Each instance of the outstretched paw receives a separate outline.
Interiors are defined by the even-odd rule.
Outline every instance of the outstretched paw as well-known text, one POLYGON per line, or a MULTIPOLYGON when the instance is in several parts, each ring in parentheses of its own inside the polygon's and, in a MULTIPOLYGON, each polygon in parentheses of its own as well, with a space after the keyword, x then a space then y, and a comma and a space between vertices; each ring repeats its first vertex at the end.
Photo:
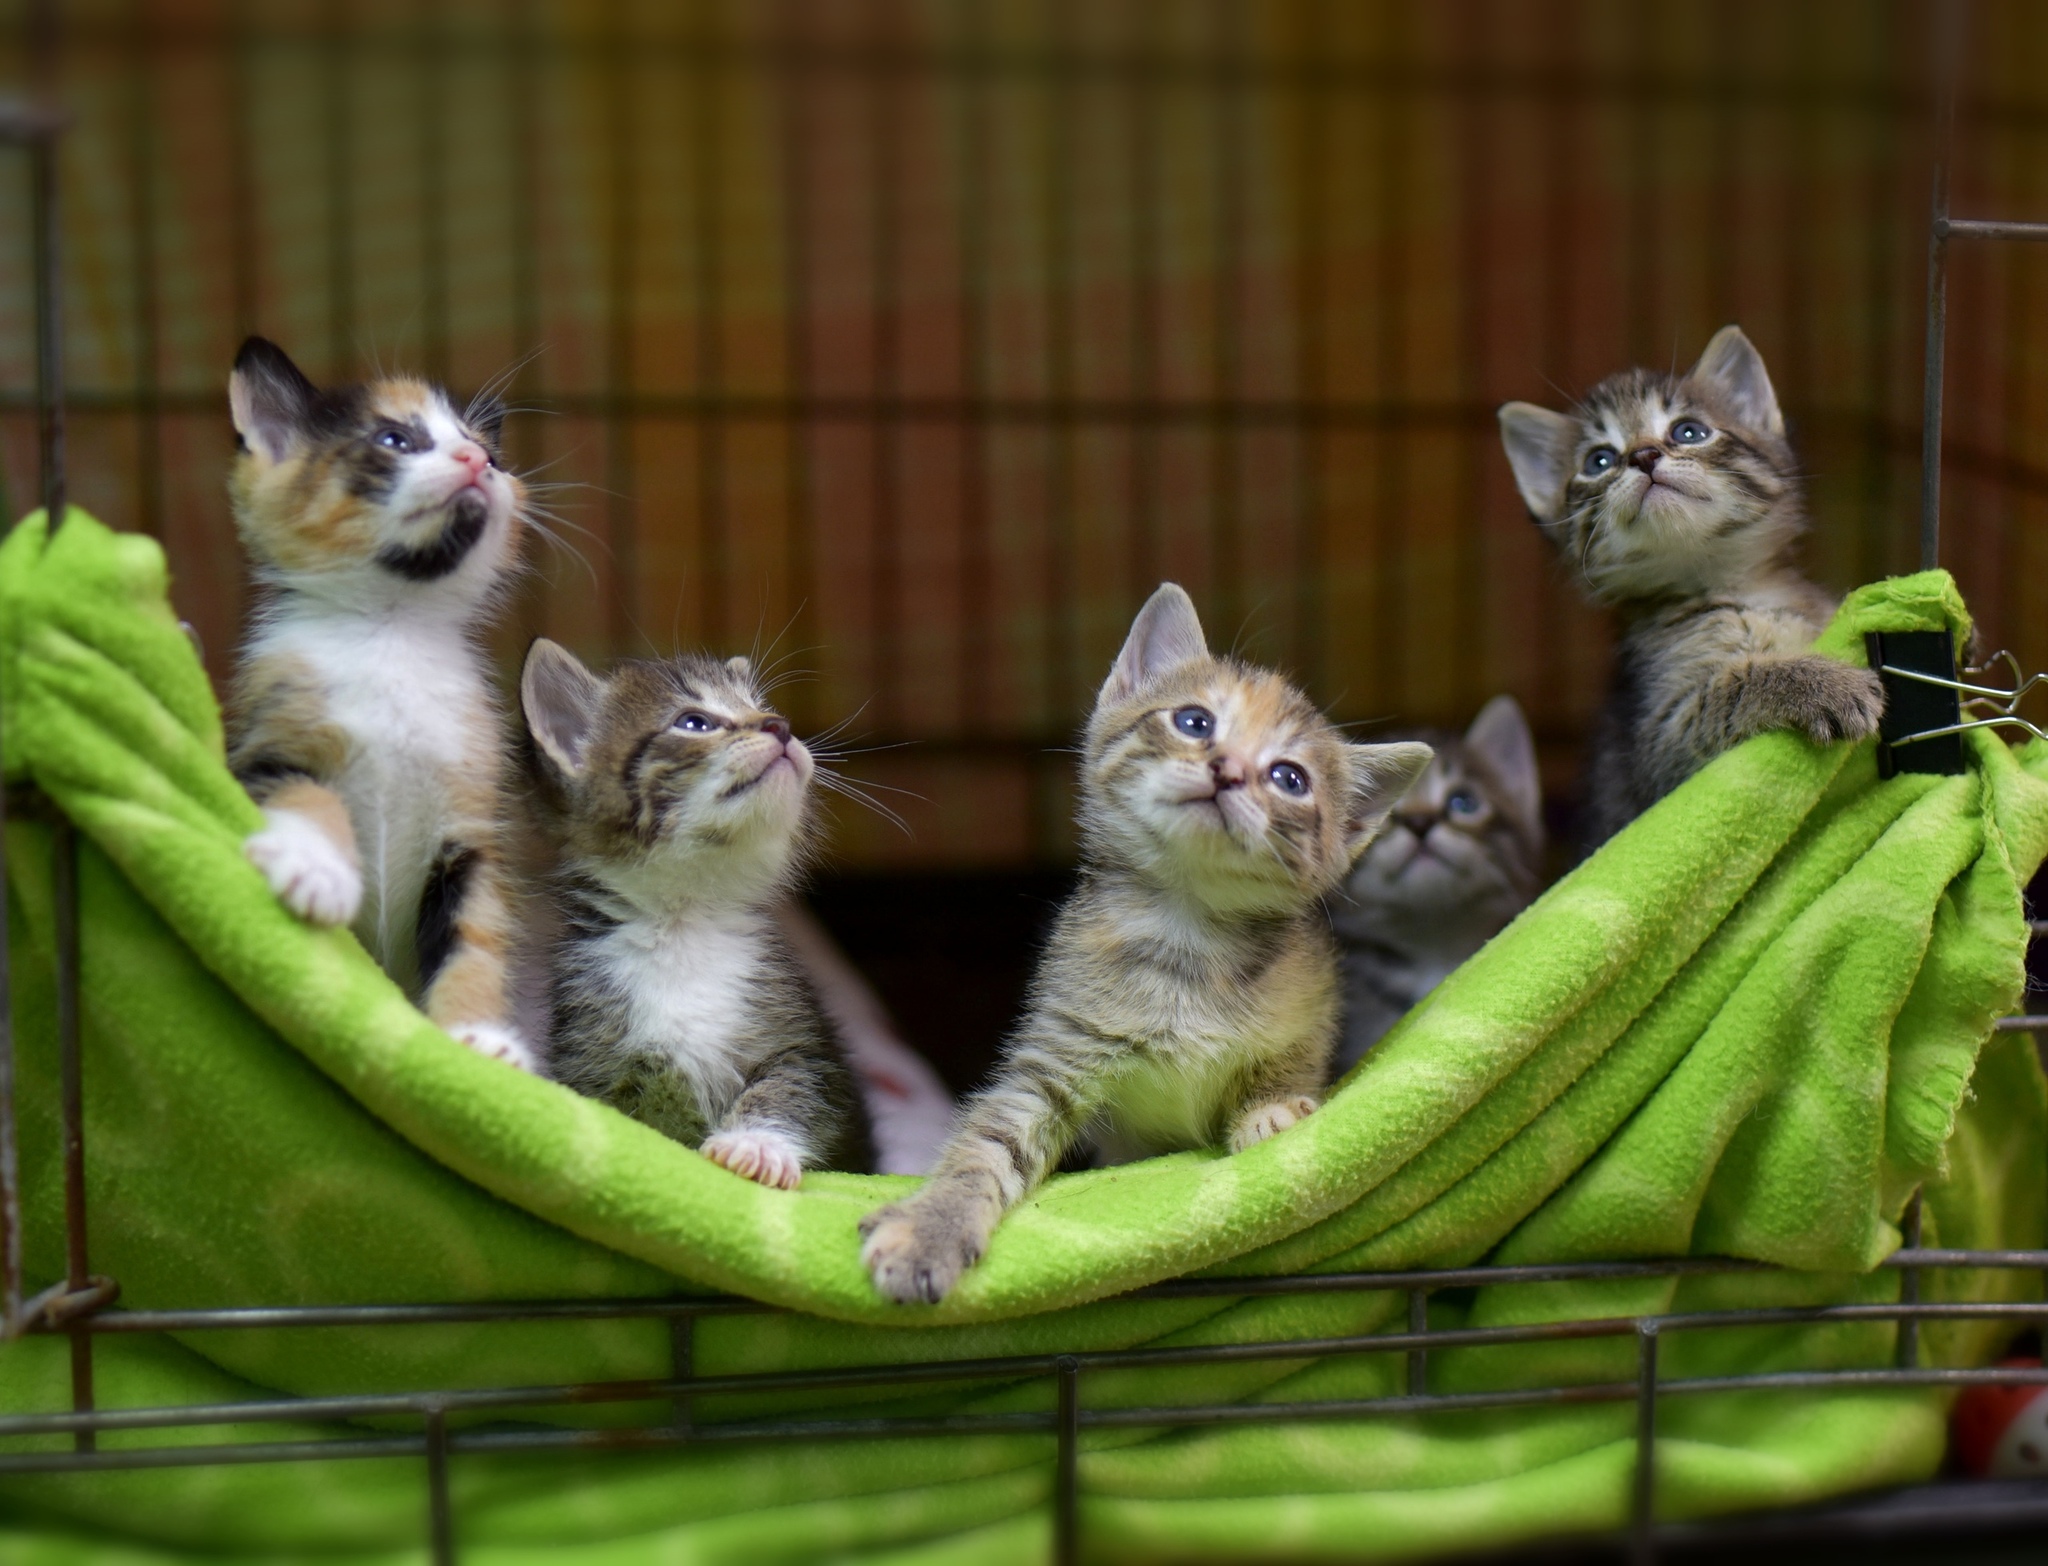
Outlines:
POLYGON ((449 1026, 448 1032, 459 1042, 487 1058, 503 1061, 531 1074, 540 1074, 539 1062, 531 1047, 516 1030, 497 1022, 479 1021, 449 1026))
POLYGON ((1844 740, 1859 740, 1877 732, 1884 709, 1884 692, 1880 677, 1868 670, 1816 659, 1824 671, 1813 706, 1800 725, 1816 743, 1828 744, 1844 740))
POLYGON ((262 871, 276 896, 298 917, 326 927, 352 923, 360 906, 363 891, 361 874, 353 859, 315 824, 294 810, 265 810, 266 827, 244 840, 244 855, 262 871))
POLYGON ((699 1149, 704 1156, 734 1173, 772 1188, 787 1190, 797 1188, 802 1174, 801 1152, 789 1139, 772 1131, 736 1129, 716 1133, 707 1138, 699 1149))
POLYGON ((1230 1145, 1233 1153, 1240 1152, 1285 1130, 1316 1111, 1319 1103, 1313 1098, 1303 1094, 1260 1105, 1248 1112, 1240 1121, 1231 1138, 1230 1145))
POLYGON ((981 1258, 987 1237, 982 1227, 948 1204, 905 1200, 870 1213, 860 1224, 863 1241, 861 1257, 880 1295, 899 1303, 937 1303, 945 1297, 963 1272, 981 1258))

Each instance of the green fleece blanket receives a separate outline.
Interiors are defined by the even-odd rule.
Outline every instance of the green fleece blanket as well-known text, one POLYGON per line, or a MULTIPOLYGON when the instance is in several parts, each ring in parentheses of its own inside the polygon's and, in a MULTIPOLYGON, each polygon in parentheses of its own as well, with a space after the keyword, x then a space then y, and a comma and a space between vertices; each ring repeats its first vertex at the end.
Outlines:
MULTIPOLYGON (((984 1261, 941 1307, 883 1306, 858 1266, 855 1221, 907 1180, 813 1174, 795 1194, 755 1187, 606 1108, 462 1049, 410 1007, 349 936, 295 922, 239 852, 258 815, 225 770, 215 697, 168 607, 162 552, 74 512, 53 542, 33 517, 0 545, 0 691, 6 776, 35 781, 79 825, 91 1258, 134 1306, 478 1300, 733 1290, 792 1310, 702 1323, 695 1353, 703 1374, 1144 1344, 1202 1344, 1378 1330, 1402 1314, 1397 1296, 1118 1300, 1133 1287, 1174 1276, 1713 1253, 1787 1264, 1799 1273, 1485 1289, 1436 1301, 1435 1326, 1759 1302, 1888 1299, 1901 1207, 1923 1185, 1931 1244, 2040 1246, 2048 1219, 2043 1078, 2027 1040, 1990 1034, 2023 985, 2022 887, 2048 848, 2048 753, 1972 735, 1967 776, 1876 778, 1872 750, 1768 734, 1719 759, 1565 879, 1392 1033, 1313 1119, 1237 1157, 1198 1152, 1056 1179, 1007 1218, 984 1261)), ((1603 1405, 1289 1426, 1090 1433, 1079 1466, 1084 1549, 1102 1560, 1397 1557, 1620 1522, 1633 1463, 1629 1409, 1603 1405)), ((1042 1561, 1048 1540, 1049 1438, 1019 1434, 598 1455, 457 1455, 451 1473, 463 1559, 484 1562, 1042 1561)), ((0 1562, 423 1559, 423 1465, 382 1460, 0 1479, 0 1562)), ((342 1391, 537 1384, 665 1375, 669 1341, 656 1322, 603 1322, 100 1338, 99 1397, 108 1407, 342 1391)), ((1940 1459, 1942 1407, 1935 1393, 1861 1392, 1673 1397, 1661 1413, 1660 1512, 1692 1517, 1927 1475, 1940 1459)), ((17 820, 8 838, 31 1281, 61 1272, 48 829, 17 820)), ((1401 1390, 1399 1355, 1088 1374, 1085 1406, 1380 1396, 1401 1390)), ((1885 1362, 1892 1329, 1867 1325, 1679 1333, 1664 1348, 1668 1376, 1885 1362)), ((1432 1388, 1449 1391, 1628 1376, 1633 1345, 1606 1340, 1431 1356, 1432 1388)), ((1938 572, 1879 584, 1852 597, 1822 646, 1857 661, 1865 630, 1966 627, 1954 586, 1938 572)), ((67 1407, 65 1344, 39 1337, 0 1350, 0 1413, 67 1407)), ((1044 1409, 1051 1390, 1041 1381, 940 1387, 871 1411, 1044 1409)), ((1996 1329, 1942 1326, 1922 1335, 1930 1359, 1979 1362, 1997 1350, 1996 1329)), ((2025 1297, 2033 1277, 1972 1273, 1937 1285, 1977 1298, 2025 1297)), ((704 1399, 701 1420, 855 1403, 704 1399)), ((270 1424, 171 1436, 200 1442, 346 1433, 270 1424)), ((531 1416, 578 1424, 649 1419, 649 1409, 599 1407, 531 1416)))

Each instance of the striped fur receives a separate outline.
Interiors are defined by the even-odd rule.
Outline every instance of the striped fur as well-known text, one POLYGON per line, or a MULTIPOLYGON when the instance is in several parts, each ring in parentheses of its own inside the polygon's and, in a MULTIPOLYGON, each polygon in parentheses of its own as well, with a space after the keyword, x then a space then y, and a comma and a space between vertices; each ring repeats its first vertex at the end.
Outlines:
POLYGON ((498 412, 487 405, 459 413, 440 389, 405 377, 325 390, 313 386, 274 344, 252 338, 239 353, 229 389, 239 448, 230 479, 234 513, 259 589, 228 704, 230 763, 267 818, 246 849, 290 908, 315 922, 347 925, 436 1022, 479 1051, 530 1068, 533 1057, 511 1021, 508 970, 516 913, 506 845, 502 727, 486 659, 477 643, 516 564, 524 486, 497 463, 498 412))
POLYGON ((981 1255, 1001 1215, 1036 1186, 1078 1138, 1109 1162, 1222 1142, 1239 1151, 1315 1111, 1339 1021, 1336 951, 1318 900, 1334 888, 1430 758, 1424 745, 1350 746, 1301 693, 1275 674, 1209 655, 1191 601, 1169 583, 1143 609, 1099 698, 1086 735, 1081 781, 1083 865, 1079 887, 1061 911, 1030 991, 1025 1016, 1007 1043, 993 1081, 973 1097, 924 1188, 865 1220, 863 1257, 881 1294, 899 1301, 938 1301, 981 1255))
POLYGON ((1334 1072, 1347 1071, 1413 1006, 1533 901, 1540 883, 1544 837, 1535 751, 1527 722, 1512 696, 1499 696, 1487 703, 1464 734, 1429 730, 1413 735, 1431 744, 1435 759, 1395 809, 1389 829, 1372 843, 1328 906, 1341 950, 1344 980, 1344 1024, 1334 1072))
POLYGON ((812 757, 765 701, 748 661, 689 657, 623 664, 601 680, 558 645, 541 639, 530 649, 520 684, 530 770, 559 862, 554 887, 561 927, 549 960, 550 1068, 557 1080, 618 1108, 742 1175, 772 1186, 794 1187, 804 1168, 866 1169, 873 1163, 865 1114, 852 1076, 776 915, 809 847, 812 757))
POLYGON ((1499 410, 1504 444, 1525 504, 1590 598, 1616 610, 1622 631, 1612 692, 1595 740, 1589 783, 1587 847, 1595 847, 1721 752, 1762 731, 1793 728, 1824 744, 1874 733, 1882 708, 1881 686, 1869 672, 1809 653, 1835 606, 1830 596, 1799 574, 1793 559, 1804 523, 1797 469, 1777 400, 1760 355, 1732 325, 1719 332, 1682 378, 1633 369, 1602 382, 1570 416, 1518 402, 1499 410))

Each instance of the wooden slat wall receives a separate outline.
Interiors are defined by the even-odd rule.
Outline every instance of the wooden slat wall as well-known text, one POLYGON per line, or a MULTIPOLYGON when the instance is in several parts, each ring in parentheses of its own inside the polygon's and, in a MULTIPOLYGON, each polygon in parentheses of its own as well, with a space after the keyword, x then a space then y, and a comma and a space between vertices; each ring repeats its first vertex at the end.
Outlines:
MULTIPOLYGON (((1136 602, 1164 575, 1193 589, 1217 640, 1292 667, 1346 719, 1460 722, 1495 690, 1516 692, 1544 735, 1547 772, 1563 788, 1605 679, 1606 630, 1562 585, 1515 501, 1491 413, 1508 396, 1556 400, 1629 361, 1685 362, 1723 321, 1740 320, 1770 360, 1813 478, 1814 571, 1837 587, 1912 565, 1924 263, 1926 13, 1877 0, 1645 8, 1612 0, 1090 0, 575 4, 566 0, 71 0, 61 61, 77 124, 66 167, 75 497, 110 521, 160 535, 217 673, 231 650, 244 593, 222 493, 225 367, 241 334, 264 330, 320 374, 417 365, 467 389, 516 364, 514 450, 550 483, 566 551, 541 550, 502 650, 544 630, 597 657, 684 644, 771 648, 811 674, 785 697, 805 728, 846 718, 874 746, 851 770, 910 790, 911 836, 862 815, 840 823, 843 867, 1055 864, 1068 852, 1065 746, 1136 602)), ((2008 248, 1955 259, 1948 554, 1995 642, 2048 666, 2043 253, 2008 248)), ((2048 21, 2029 0, 1983 0, 1973 46, 1955 205, 1962 212, 2047 217, 2048 21)), ((29 503, 33 459, 22 247, 0 245, 0 460, 12 509, 29 503)), ((21 231, 22 188, 0 182, 0 233, 21 231)))

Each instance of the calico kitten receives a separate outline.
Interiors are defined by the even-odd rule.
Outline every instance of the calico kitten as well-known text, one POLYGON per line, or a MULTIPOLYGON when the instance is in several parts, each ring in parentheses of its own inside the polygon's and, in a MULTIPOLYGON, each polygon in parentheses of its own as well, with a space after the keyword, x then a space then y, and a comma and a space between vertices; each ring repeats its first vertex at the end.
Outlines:
POLYGON ((1394 810, 1388 830, 1370 845, 1328 908, 1342 951, 1345 1020, 1334 1073, 1348 1070, 1416 1003, 1529 905, 1539 888, 1544 839, 1534 741, 1518 703, 1504 694, 1487 703, 1463 735, 1438 730, 1415 736, 1431 743, 1435 758, 1394 810))
POLYGON ((1882 708, 1882 686, 1870 672, 1809 652, 1836 603, 1798 573, 1792 557, 1804 524, 1797 470, 1777 400, 1761 357, 1737 327, 1718 331, 1692 369, 1678 377, 1638 369, 1603 380, 1570 416, 1516 401, 1499 409, 1503 441, 1523 500, 1590 598, 1617 611, 1622 631, 1611 695, 1596 738, 1590 775, 1588 848, 1597 846, 1719 753, 1760 732, 1790 727, 1823 744, 1873 734, 1882 708))
POLYGON ((863 1258, 880 1293, 896 1301, 938 1301, 981 1255, 1000 1216, 1038 1184, 1075 1139, 1086 1134, 1105 1162, 1226 1141, 1234 1152, 1276 1134, 1315 1110, 1337 1034, 1337 953, 1318 900, 1335 886, 1431 757, 1424 744, 1353 746, 1280 675, 1209 655, 1192 602, 1168 583, 1142 609, 1100 695, 1086 733, 1081 778, 1081 884, 1061 912, 993 1082, 972 1097, 925 1186, 865 1220, 863 1258))
POLYGON ((813 759, 786 721, 767 706, 747 658, 625 662, 601 680, 560 646, 542 638, 529 651, 520 682, 531 770, 559 857, 555 893, 562 926, 550 961, 551 1074, 761 1184, 791 1189, 805 1168, 868 1169, 872 1161, 867 1123, 854 1080, 778 923, 778 906, 793 887, 808 840, 813 759))
POLYGON ((258 598, 229 697, 229 763, 266 815, 245 850, 289 908, 316 924, 350 925, 368 950, 440 1026, 476 1050, 530 1069, 533 1057, 510 1019, 506 963, 513 924, 501 792, 502 725, 485 659, 476 643, 516 565, 525 490, 498 458, 502 410, 486 401, 459 411, 441 389, 404 376, 321 390, 274 343, 251 337, 239 351, 228 388, 238 448, 229 483, 236 525, 252 562, 258 598))

